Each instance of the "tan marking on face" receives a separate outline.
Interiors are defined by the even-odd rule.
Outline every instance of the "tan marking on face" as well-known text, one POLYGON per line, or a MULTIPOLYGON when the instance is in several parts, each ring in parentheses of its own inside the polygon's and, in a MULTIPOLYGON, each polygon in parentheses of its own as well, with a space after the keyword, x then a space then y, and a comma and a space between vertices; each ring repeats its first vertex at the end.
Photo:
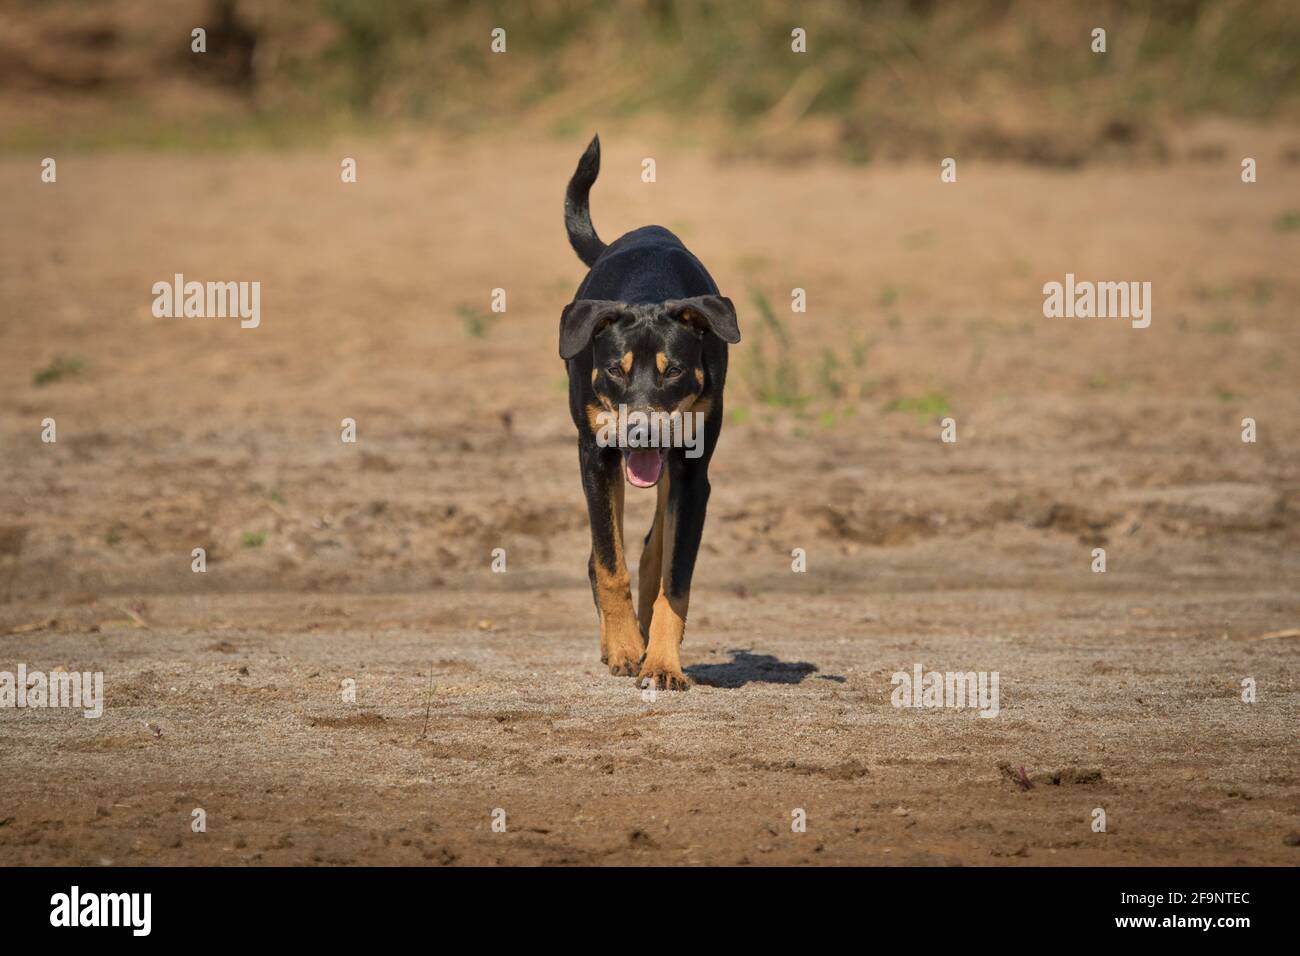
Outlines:
POLYGON ((616 423, 614 420, 607 417, 605 422, 600 421, 600 414, 605 413, 612 412, 606 401, 602 397, 601 401, 604 408, 599 405, 593 404, 586 405, 587 419, 590 427, 593 433, 599 433, 602 428, 616 423))
POLYGON ((598 377, 598 371, 594 367, 591 374, 591 381, 594 386, 597 381, 598 377))
POLYGON ((633 366, 633 353, 630 351, 623 355, 620 364, 625 374, 630 374, 633 366))
POLYGON ((661 351, 656 354, 656 367, 660 374, 664 373, 667 367, 667 355, 661 351))
MULTIPOLYGON (((706 415, 712 404, 707 401, 699 402, 701 393, 697 392, 687 396, 677 403, 676 410, 682 413, 692 410, 703 411, 706 415)), ((702 369, 695 369, 695 379, 702 390, 703 387, 703 373, 702 369)))
POLYGON ((707 420, 712 410, 712 400, 709 398, 701 398, 693 405, 691 410, 704 415, 707 420))

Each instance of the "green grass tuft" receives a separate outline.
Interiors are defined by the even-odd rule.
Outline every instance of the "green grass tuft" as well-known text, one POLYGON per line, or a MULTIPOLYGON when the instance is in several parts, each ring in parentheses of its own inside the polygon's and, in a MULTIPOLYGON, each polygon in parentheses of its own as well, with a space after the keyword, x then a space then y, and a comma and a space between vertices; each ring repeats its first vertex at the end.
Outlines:
POLYGON ((83 370, 84 364, 82 360, 77 358, 67 358, 60 356, 52 360, 50 364, 34 373, 33 378, 33 384, 38 388, 78 374, 83 370))

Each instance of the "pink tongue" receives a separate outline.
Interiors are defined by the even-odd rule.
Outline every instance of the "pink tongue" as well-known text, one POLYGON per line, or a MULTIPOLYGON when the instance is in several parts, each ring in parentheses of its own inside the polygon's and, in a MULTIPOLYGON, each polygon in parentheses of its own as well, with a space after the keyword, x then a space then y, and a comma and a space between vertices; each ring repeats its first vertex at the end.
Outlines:
POLYGON ((662 459, 657 449, 631 451, 625 455, 626 470, 628 481, 636 487, 646 488, 654 486, 659 479, 662 467, 662 459))

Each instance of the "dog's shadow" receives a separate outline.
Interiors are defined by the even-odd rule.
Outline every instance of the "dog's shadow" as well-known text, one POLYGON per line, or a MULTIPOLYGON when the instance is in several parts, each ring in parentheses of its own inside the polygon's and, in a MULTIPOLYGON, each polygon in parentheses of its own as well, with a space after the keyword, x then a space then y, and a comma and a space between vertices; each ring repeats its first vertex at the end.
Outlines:
MULTIPOLYGON (((820 669, 816 665, 806 661, 794 662, 782 661, 770 654, 757 654, 741 649, 728 649, 733 659, 725 663, 692 665, 684 669, 687 675, 701 685, 730 689, 742 687, 749 683, 797 684, 820 669)), ((830 675, 821 675, 821 679, 844 683, 845 677, 830 675)))

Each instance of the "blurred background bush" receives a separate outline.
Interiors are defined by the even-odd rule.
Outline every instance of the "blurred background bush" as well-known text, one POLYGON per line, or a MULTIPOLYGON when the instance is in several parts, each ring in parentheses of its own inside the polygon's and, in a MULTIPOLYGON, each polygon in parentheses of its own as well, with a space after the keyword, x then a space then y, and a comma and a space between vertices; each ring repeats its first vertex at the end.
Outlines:
POLYGON ((851 161, 951 152, 1069 166, 1119 151, 1161 159, 1169 131, 1203 118, 1224 117, 1246 122, 1294 122, 1300 114, 1300 5, 1291 0, 1167 0, 1163 2, 1064 3, 1023 0, 837 0, 799 5, 777 0, 631 0, 619 3, 535 0, 0 0, 0 146, 21 148, 55 139, 63 146, 210 146, 247 140, 293 142, 361 127, 380 132, 415 123, 455 136, 530 127, 546 135, 571 136, 636 120, 724 152, 792 161, 829 154, 851 161), (190 29, 208 30, 208 53, 190 53, 190 29), (808 55, 791 52, 791 29, 807 30, 808 55), (506 29, 507 53, 489 53, 491 30, 506 29), (1092 29, 1107 29, 1107 54, 1090 51, 1092 29))

